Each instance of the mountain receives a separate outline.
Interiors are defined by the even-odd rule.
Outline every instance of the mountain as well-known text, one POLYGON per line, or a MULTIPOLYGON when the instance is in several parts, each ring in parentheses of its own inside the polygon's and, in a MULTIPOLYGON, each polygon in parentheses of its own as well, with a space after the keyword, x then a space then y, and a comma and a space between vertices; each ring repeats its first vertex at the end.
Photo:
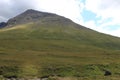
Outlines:
POLYGON ((82 76, 86 77, 91 76, 103 76, 106 70, 110 70, 114 75, 119 75, 119 71, 120 59, 119 60, 120 54, 120 38, 112 36, 97 32, 75 23, 71 20, 56 14, 49 13, 36 11, 37 10, 28 10, 15 17, 8 20, 7 24, 4 28, 0 29, 0 66, 9 66, 11 67, 0 68, 0 70, 4 70, 7 72, 1 73, 1 74, 5 76, 7 75, 8 77, 13 76, 17 76, 17 78, 19 73, 20 75, 24 73, 25 76, 48 76, 52 75, 67 76, 82 76), (11 71, 10 73, 10 69, 14 70, 15 67, 15 70, 21 70, 24 72, 22 73, 11 71), (17 65, 17 69, 16 68, 17 65))
POLYGON ((37 10, 28 9, 30 10, 28 10, 17 16, 8 20, 7 24, 9 25, 7 26, 13 26, 21 24, 23 24, 31 22, 36 22, 43 19, 47 18, 47 20, 52 21, 57 21, 58 20, 63 22, 70 21, 70 20, 63 17, 61 16, 57 16, 59 15, 49 13, 36 11, 37 10))
POLYGON ((43 12, 41 12, 34 10, 30 9, 26 11, 15 17, 8 20, 6 27, 8 27, 6 33, 6 35, 4 35, 4 37, 7 36, 7 33, 11 32, 13 33, 12 35, 9 34, 8 40, 11 36, 11 39, 16 37, 20 39, 23 38, 38 38, 42 39, 46 38, 51 39, 58 39, 63 40, 65 39, 72 40, 70 39, 75 40, 84 45, 88 45, 100 48, 117 49, 119 49, 120 45, 120 41, 119 38, 115 37, 100 33, 77 24, 72 21, 71 20, 61 16, 55 14, 43 12), (20 37, 16 36, 13 37, 13 36, 14 32, 18 32, 17 33, 16 35, 20 35, 18 36, 20 37), (18 28, 23 28, 22 31, 18 28), (25 33, 25 30, 29 32, 25 33), (8 28, 11 26, 12 28, 8 28), (12 29, 12 31, 10 30, 12 29), (23 33, 24 31, 24 35, 23 33))
POLYGON ((8 25, 6 24, 8 23, 3 22, 0 23, 0 28, 2 28, 8 25))

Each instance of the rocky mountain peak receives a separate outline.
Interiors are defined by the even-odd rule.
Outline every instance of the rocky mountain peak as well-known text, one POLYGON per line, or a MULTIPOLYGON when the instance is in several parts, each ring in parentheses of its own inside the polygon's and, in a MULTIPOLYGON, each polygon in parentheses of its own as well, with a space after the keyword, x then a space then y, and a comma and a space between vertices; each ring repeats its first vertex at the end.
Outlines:
POLYGON ((29 9, 24 12, 18 15, 17 16, 10 19, 8 21, 6 24, 7 24, 7 27, 12 27, 16 25, 24 24, 32 22, 36 22, 40 21, 48 23, 51 23, 56 22, 57 25, 59 23, 68 25, 69 24, 73 22, 69 19, 55 14, 51 13, 43 12, 31 9, 29 9))
POLYGON ((55 14, 48 13, 44 12, 40 12, 35 10, 30 9, 28 10, 27 10, 19 15, 13 18, 9 19, 7 23, 8 23, 8 26, 12 26, 16 25, 23 24, 31 22, 35 22, 40 20, 46 17, 50 16, 54 16, 55 14))

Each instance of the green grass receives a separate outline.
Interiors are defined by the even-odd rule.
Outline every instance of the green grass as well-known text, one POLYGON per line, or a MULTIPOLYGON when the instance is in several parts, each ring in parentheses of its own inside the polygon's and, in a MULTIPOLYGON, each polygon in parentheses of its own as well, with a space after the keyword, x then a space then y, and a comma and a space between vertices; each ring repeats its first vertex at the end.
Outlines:
POLYGON ((88 80, 99 77, 99 78, 103 78, 103 80, 107 80, 108 79, 104 79, 104 70, 108 70, 112 72, 112 77, 118 76, 119 78, 120 74, 120 38, 115 37, 96 32, 89 29, 83 28, 79 28, 78 25, 74 24, 75 23, 70 23, 66 25, 56 22, 49 23, 43 22, 39 22, 35 23, 32 23, 18 26, 11 28, 1 29, 0 32, 0 66, 4 68, 0 68, 0 75, 2 75, 5 77, 15 76, 18 77, 32 77, 36 76, 38 77, 54 75, 58 75, 62 77, 79 77, 81 78, 88 77, 85 79, 90 78, 88 80))

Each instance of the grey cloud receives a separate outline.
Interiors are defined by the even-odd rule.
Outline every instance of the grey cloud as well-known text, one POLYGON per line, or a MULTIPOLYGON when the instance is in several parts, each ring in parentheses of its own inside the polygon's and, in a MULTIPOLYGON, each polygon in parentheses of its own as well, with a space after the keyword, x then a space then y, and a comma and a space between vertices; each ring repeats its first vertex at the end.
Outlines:
MULTIPOLYGON (((3 2, 3 1, 0 1, 0 6, 1 8, 0 8, 0 22, 2 22, 2 21, 7 21, 9 18, 11 18, 26 10, 26 9, 35 9, 35 7, 34 6, 35 4, 33 2, 30 2, 30 0, 10 0, 10 2, 3 2)), ((31 1, 32 1, 32 0, 31 1)))

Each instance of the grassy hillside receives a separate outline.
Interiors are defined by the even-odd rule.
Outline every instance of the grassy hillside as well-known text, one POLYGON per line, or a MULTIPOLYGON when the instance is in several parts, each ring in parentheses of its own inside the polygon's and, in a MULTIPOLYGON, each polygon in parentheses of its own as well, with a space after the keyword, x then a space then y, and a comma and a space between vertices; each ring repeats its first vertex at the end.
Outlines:
POLYGON ((109 71, 111 72, 113 77, 119 77, 120 75, 120 38, 115 37, 96 32, 89 29, 83 27, 71 22, 57 21, 52 21, 48 19, 44 19, 42 20, 37 22, 20 25, 14 26, 16 27, 5 28, 0 30, 0 74, 6 77, 16 76, 17 77, 28 77, 39 76, 37 77, 56 75, 64 77, 70 77, 68 76, 75 77, 85 77, 85 80, 87 80, 87 77, 91 78, 91 80, 96 77, 103 78, 104 80, 105 76, 104 78, 105 71, 109 71))

